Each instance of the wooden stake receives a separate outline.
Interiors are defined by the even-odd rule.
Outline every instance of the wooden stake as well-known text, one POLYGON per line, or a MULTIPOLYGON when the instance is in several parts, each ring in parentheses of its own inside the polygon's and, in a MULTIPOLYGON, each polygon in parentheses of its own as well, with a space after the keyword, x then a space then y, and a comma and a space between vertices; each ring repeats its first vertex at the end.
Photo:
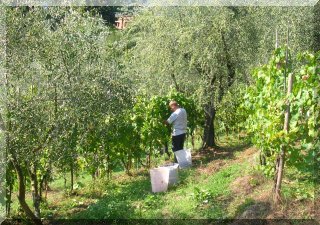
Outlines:
POLYGON ((275 49, 279 48, 278 47, 278 29, 276 27, 276 38, 275 49))
MULTIPOLYGON (((277 205, 280 201, 281 203, 281 186, 283 174, 285 160, 285 156, 286 150, 284 145, 281 146, 281 151, 279 157, 279 162, 277 172, 277 176, 275 186, 275 193, 274 200, 277 205)), ((285 133, 287 134, 289 131, 290 111, 290 103, 288 99, 287 106, 285 113, 284 128, 285 133)), ((289 97, 291 95, 293 86, 293 75, 294 74, 290 73, 288 79, 288 88, 287 97, 289 97)))
MULTIPOLYGON (((274 201, 277 205, 281 200, 281 186, 285 161, 285 156, 286 150, 284 145, 281 145, 280 153, 277 159, 276 166, 276 173, 274 190, 275 194, 274 197, 274 201)), ((289 35, 289 22, 288 22, 286 50, 285 61, 284 82, 284 93, 286 93, 286 81, 288 69, 288 63, 289 57, 288 57, 289 35)), ((287 134, 289 130, 290 112, 290 102, 287 98, 287 105, 286 110, 284 114, 285 115, 284 126, 284 130, 285 134, 287 134)), ((288 83, 287 97, 288 99, 292 92, 293 82, 293 75, 294 74, 290 73, 288 79, 288 83)))

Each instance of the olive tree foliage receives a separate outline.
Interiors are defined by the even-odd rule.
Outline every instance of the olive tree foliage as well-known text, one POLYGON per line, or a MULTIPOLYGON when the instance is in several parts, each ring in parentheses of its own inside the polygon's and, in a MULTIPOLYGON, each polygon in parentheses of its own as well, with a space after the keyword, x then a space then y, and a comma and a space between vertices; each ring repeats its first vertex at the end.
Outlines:
MULTIPOLYGON (((5 197, 6 189, 5 185, 6 171, 6 167, 7 163, 5 159, 5 144, 4 125, 3 120, 0 116, 0 224, 5 217, 6 210, 5 209, 6 202, 5 204, 5 197)), ((3 75, 5 71, 5 44, 4 46, 5 40, 5 18, 4 16, 0 16, 0 68, 0 76, 2 81, 3 79, 3 75)), ((4 97, 2 94, 3 92, 3 83, 0 83, 0 99, 4 97)), ((5 11, 3 7, 0 7, 0 14, 3 15, 5 11)), ((0 104, 0 109, 1 109, 5 108, 3 104, 0 104)), ((2 101, 0 101, 0 103, 2 103, 2 101)))
POLYGON ((314 20, 314 49, 316 52, 320 51, 320 2, 318 1, 316 5, 315 4, 313 13, 314 12, 313 16, 314 20))
POLYGON ((268 62, 269 58, 273 53, 273 52, 276 47, 276 32, 278 37, 277 38, 278 46, 283 45, 287 43, 288 33, 289 31, 289 41, 288 43, 293 55, 307 50, 313 50, 315 43, 314 33, 315 31, 315 12, 314 7, 309 7, 254 7, 248 8, 250 15, 250 20, 255 21, 255 27, 257 35, 258 48, 256 49, 255 60, 253 67, 257 65, 261 65, 268 62))
POLYGON ((195 97, 205 112, 204 137, 204 145, 213 146, 215 133, 214 123, 217 108, 222 109, 228 106, 219 107, 222 103, 223 98, 234 83, 251 83, 250 73, 253 67, 263 63, 275 47, 275 34, 278 29, 279 42, 285 41, 288 24, 291 36, 291 48, 296 51, 309 48, 312 44, 312 8, 295 8, 291 11, 287 8, 221 7, 153 7, 144 9, 135 19, 125 32, 122 39, 127 43, 122 47, 126 52, 127 63, 125 73, 132 78, 133 82, 138 86, 137 91, 143 91, 151 94, 162 94, 168 92, 172 87, 179 91, 195 97))
POLYGON ((136 18, 134 24, 128 29, 126 37, 133 36, 128 44, 132 55, 128 69, 128 74, 135 74, 136 80, 140 87, 150 93, 157 93, 168 92, 172 86, 178 91, 194 96, 205 113, 204 136, 204 144, 210 146, 214 146, 214 120, 216 113, 216 107, 221 101, 228 88, 237 80, 245 80, 243 69, 250 57, 255 45, 246 45, 252 37, 249 32, 250 22, 243 15, 247 12, 230 8, 196 7, 169 7, 167 8, 151 8, 136 18))
MULTIPOLYGON (((63 153, 68 152, 72 154, 67 157, 76 159, 76 147, 80 146, 88 165, 92 166, 92 173, 100 162, 97 162, 97 155, 101 150, 106 155, 105 142, 105 134, 109 128, 105 122, 106 118, 120 115, 125 107, 130 107, 130 95, 127 83, 119 79, 119 73, 117 67, 116 62, 111 61, 112 53, 112 49, 106 47, 108 35, 108 30, 100 21, 93 18, 86 18, 70 15, 64 21, 54 33, 58 37, 54 38, 62 40, 59 44, 56 49, 50 52, 59 60, 58 65, 61 65, 60 70, 60 74, 66 76, 67 80, 61 87, 61 92, 64 92, 62 101, 64 113, 59 121, 66 132, 60 149, 63 153)), ((62 162, 64 158, 63 154, 59 154, 62 162)), ((70 168, 74 165, 70 163, 70 168)), ((69 162, 73 163, 73 159, 69 162)))
POLYGON ((54 122, 52 115, 49 110, 52 106, 49 101, 45 101, 45 97, 49 89, 44 86, 44 70, 37 61, 39 57, 39 50, 44 48, 45 44, 41 35, 44 31, 45 24, 39 18, 41 14, 35 14, 33 18, 28 17, 22 18, 26 15, 24 11, 17 8, 8 11, 7 16, 7 56, 6 93, 6 112, 1 116, 5 119, 6 125, 6 144, 8 160, 12 162, 17 173, 19 190, 18 198, 21 206, 27 215, 39 223, 40 211, 40 204, 37 174, 39 166, 39 158, 45 149, 45 145, 48 139, 54 122), (27 176, 32 183, 32 190, 35 213, 32 212, 25 200, 26 188, 25 184, 27 176))
MULTIPOLYGON (((259 65, 266 63, 268 59, 273 52, 276 46, 284 45, 288 43, 292 53, 295 54, 308 50, 312 50, 316 42, 314 38, 315 26, 313 7, 246 7, 246 11, 241 15, 246 15, 249 20, 254 22, 249 26, 247 28, 250 33, 250 37, 247 41, 248 46, 253 45, 255 50, 251 52, 251 56, 247 58, 248 62, 242 65, 245 73, 244 77, 246 82, 234 82, 233 86, 227 92, 218 108, 217 119, 217 125, 219 132, 223 133, 225 131, 236 130, 240 131, 244 129, 244 124, 246 116, 239 107, 239 103, 243 101, 245 86, 249 83, 255 85, 251 75, 253 70, 252 69, 259 65)), ((301 63, 294 57, 292 64, 301 63)), ((238 8, 237 10, 242 10, 238 8)))
POLYGON ((53 165, 64 171, 70 171, 72 175, 80 154, 87 158, 88 165, 93 165, 99 151, 105 151, 103 143, 103 133, 107 127, 104 122, 107 117, 120 115, 125 106, 131 106, 130 88, 117 75, 117 65, 109 59, 111 50, 106 45, 109 33, 108 29, 101 19, 94 18, 72 9, 50 8, 33 8, 27 12, 19 7, 7 10, 7 73, 5 83, 5 108, 1 116, 5 123, 6 143, 8 154, 8 160, 13 163, 18 179, 19 193, 18 197, 20 204, 28 217, 32 218, 36 223, 40 223, 40 206, 42 186, 43 181, 50 176, 53 165), (25 194, 26 190, 25 181, 31 182, 34 211, 31 210, 25 200, 25 194), (81 151, 76 146, 80 146, 87 151, 81 151))

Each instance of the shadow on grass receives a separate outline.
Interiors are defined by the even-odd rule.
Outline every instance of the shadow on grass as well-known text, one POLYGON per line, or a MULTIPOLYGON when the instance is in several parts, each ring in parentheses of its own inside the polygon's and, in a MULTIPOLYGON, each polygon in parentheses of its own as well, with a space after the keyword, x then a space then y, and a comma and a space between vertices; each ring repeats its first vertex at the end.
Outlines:
POLYGON ((249 199, 237 207, 236 214, 239 217, 237 218, 246 219, 264 219, 267 217, 271 210, 271 206, 270 202, 259 201, 255 201, 251 199, 249 199))
POLYGON ((235 153, 243 151, 252 145, 247 143, 236 146, 217 146, 213 148, 208 148, 200 150, 197 154, 193 155, 193 164, 195 167, 199 167, 201 165, 205 164, 205 165, 215 160, 222 160, 235 159, 235 153))

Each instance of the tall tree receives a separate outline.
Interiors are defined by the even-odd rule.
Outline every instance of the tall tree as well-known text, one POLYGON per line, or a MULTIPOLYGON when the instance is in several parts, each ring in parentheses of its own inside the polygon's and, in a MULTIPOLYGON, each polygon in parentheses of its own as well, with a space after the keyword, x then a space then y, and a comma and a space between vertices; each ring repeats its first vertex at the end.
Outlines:
MULTIPOLYGON (((41 182, 47 176, 56 159, 56 166, 69 168, 72 178, 74 174, 75 163, 79 154, 77 146, 89 140, 88 133, 100 134, 101 125, 107 116, 115 115, 123 110, 131 101, 129 84, 121 80, 115 63, 110 60, 110 49, 106 47, 109 31, 101 19, 92 17, 72 9, 48 8, 36 7, 25 13, 24 9, 17 8, 8 9, 7 16, 8 31, 7 36, 7 64, 8 72, 5 81, 6 86, 5 91, 6 101, 1 103, 6 106, 1 116, 4 120, 6 130, 8 158, 12 163, 17 174, 19 194, 18 199, 26 215, 40 225, 41 182), (33 200, 33 211, 26 202, 26 185, 30 181, 33 200), (57 26, 52 26, 62 14, 64 16, 57 26)), ((93 157, 95 157, 96 146, 91 143, 93 157)))
POLYGON ((122 39, 128 43, 125 47, 127 53, 125 58, 127 61, 126 72, 140 88, 137 90, 144 90, 150 94, 167 92, 172 86, 178 91, 197 96, 199 103, 203 108, 205 113, 205 119, 203 139, 205 146, 215 146, 215 131, 214 122, 217 111, 225 94, 235 82, 246 83, 250 82, 249 73, 252 67, 266 60, 265 53, 274 50, 274 32, 278 26, 282 37, 282 31, 286 29, 289 19, 289 25, 293 27, 292 32, 296 38, 291 44, 294 51, 309 48, 312 42, 312 26, 310 22, 312 15, 302 16, 305 12, 310 12, 311 8, 303 9, 299 8, 290 11, 286 8, 268 9, 249 7, 155 7, 146 10, 136 17, 134 23, 127 30, 122 39), (303 21, 307 24, 302 26, 303 21))

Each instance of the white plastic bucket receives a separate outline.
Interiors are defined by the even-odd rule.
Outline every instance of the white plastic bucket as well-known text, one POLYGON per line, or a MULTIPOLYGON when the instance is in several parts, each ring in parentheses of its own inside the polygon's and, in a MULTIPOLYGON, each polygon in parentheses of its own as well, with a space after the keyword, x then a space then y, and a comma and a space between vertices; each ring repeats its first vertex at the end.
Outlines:
POLYGON ((181 149, 183 150, 175 151, 174 153, 176 157, 179 164, 179 167, 182 168, 187 168, 192 166, 192 162, 191 153, 190 149, 181 149))
POLYGON ((167 168, 163 167, 158 167, 160 168, 155 168, 150 170, 151 183, 152 187, 152 192, 163 192, 167 191, 168 187, 169 179, 169 171, 167 168))
POLYGON ((179 164, 177 163, 173 163, 171 164, 166 165, 159 167, 162 168, 166 168, 169 172, 169 176, 168 185, 170 186, 175 184, 179 181, 178 172, 178 168, 179 164))

